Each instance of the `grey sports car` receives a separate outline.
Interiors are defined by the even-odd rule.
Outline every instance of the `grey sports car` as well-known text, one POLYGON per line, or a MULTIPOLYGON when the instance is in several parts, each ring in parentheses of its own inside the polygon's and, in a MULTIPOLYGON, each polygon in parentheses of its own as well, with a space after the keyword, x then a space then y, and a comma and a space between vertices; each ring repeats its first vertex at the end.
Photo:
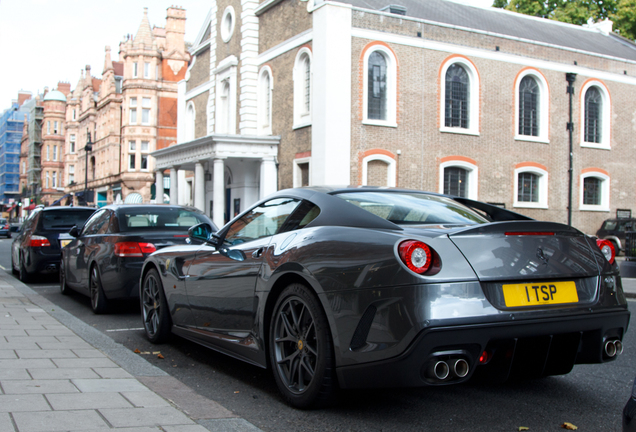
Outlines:
POLYGON ((140 286, 143 325, 150 341, 160 343, 173 333, 255 365, 272 368, 279 389, 290 404, 302 408, 326 403, 336 388, 445 385, 480 377, 493 381, 570 373, 574 364, 612 362, 622 351, 622 340, 630 317, 611 245, 563 224, 537 221, 492 205, 450 196, 400 189, 315 187, 279 191, 236 217, 216 233, 205 223, 190 228, 189 235, 206 243, 165 248, 150 255, 144 263, 140 286))

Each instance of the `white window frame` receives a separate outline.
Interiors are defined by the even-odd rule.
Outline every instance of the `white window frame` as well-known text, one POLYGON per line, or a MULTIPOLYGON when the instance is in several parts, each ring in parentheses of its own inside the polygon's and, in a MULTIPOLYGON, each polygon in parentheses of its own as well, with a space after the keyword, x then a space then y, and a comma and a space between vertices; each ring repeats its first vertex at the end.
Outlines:
POLYGON ((57 161, 58 159, 57 145, 53 145, 53 161, 57 161))
POLYGON ((52 174, 52 188, 57 188, 57 171, 53 171, 52 174))
POLYGON ((525 166, 514 169, 514 188, 513 207, 522 208, 527 208, 548 209, 548 180, 549 182, 548 172, 538 167, 530 166, 525 166), (531 173, 538 176, 538 190, 539 198, 538 202, 527 202, 518 200, 518 195, 519 175, 523 173, 531 173))
POLYGON ((70 183, 74 182, 74 176, 75 172, 74 165, 69 165, 69 169, 68 174, 69 172, 68 180, 69 185, 70 183))
POLYGON ((479 75, 474 65, 469 61, 462 57, 452 57, 443 64, 440 74, 440 105, 439 109, 440 115, 440 131, 442 132, 472 135, 479 135, 480 103, 480 86, 479 75), (449 127, 445 126, 445 104, 446 82, 446 74, 449 67, 454 64, 460 64, 465 70, 469 78, 469 122, 469 128, 453 127, 449 127))
POLYGON ((70 154, 75 154, 76 150, 76 135, 74 134, 70 134, 69 139, 70 148, 69 150, 70 154))
POLYGON ((134 125, 136 125, 138 120, 137 113, 137 98, 132 96, 129 100, 129 124, 134 125))
POLYGON ((390 127, 397 127, 397 61, 393 52, 388 48, 383 45, 374 45, 364 53, 363 62, 363 117, 362 124, 390 127), (385 59, 387 64, 387 116, 386 120, 370 119, 368 117, 368 62, 370 55, 375 52, 379 52, 385 59))
POLYGON ((185 130, 184 137, 186 142, 192 141, 195 137, 196 117, 196 108, 193 102, 189 101, 186 108, 185 126, 185 130))
POLYGON ((308 164, 308 186, 312 186, 311 177, 312 179, 311 172, 312 166, 311 161, 311 157, 305 157, 303 158, 294 159, 293 164, 293 187, 302 187, 302 171, 300 165, 304 164, 308 164))
POLYGON ((54 134, 58 134, 58 121, 54 121, 54 125, 53 132, 54 134))
POLYGON ((272 102, 274 85, 273 84, 273 75, 270 66, 264 66, 259 72, 258 82, 257 111, 257 118, 258 120, 257 131, 259 135, 272 135, 272 102), (268 88, 265 88, 266 82, 266 77, 268 80, 268 88))
POLYGON ((368 163, 376 160, 381 161, 387 164, 387 187, 395 187, 397 183, 396 175, 397 171, 397 161, 393 158, 387 155, 383 154, 372 154, 363 158, 362 163, 362 185, 365 186, 368 184, 368 163))
POLYGON ((135 152, 136 150, 136 140, 129 140, 129 152, 135 152))
POLYGON ((140 144, 140 152, 144 153, 148 153, 150 148, 150 141, 141 141, 140 144), (146 148, 144 150, 144 143, 146 148))
POLYGON ((47 150, 46 161, 50 161, 50 145, 47 145, 47 150))
POLYGON ((589 211, 610 212, 610 177, 604 173, 596 171, 591 171, 580 174, 579 185, 579 211, 589 211), (584 194, 584 179, 588 178, 592 176, 601 180, 601 205, 595 205, 583 204, 584 194))
POLYGON ((152 99, 150 98, 143 97, 142 100, 142 111, 141 124, 144 125, 149 125, 151 122, 151 115, 152 99))
POLYGON ((312 109, 311 105, 313 100, 313 59, 311 50, 304 46, 298 53, 296 57, 293 71, 294 91, 294 112, 293 129, 305 127, 312 124, 312 109), (309 111, 306 110, 307 103, 305 94, 307 74, 304 62, 305 57, 308 59, 309 73, 309 111))
POLYGON ((237 93, 237 71, 238 59, 234 56, 230 56, 219 63, 219 66, 213 71, 216 75, 216 82, 215 123, 215 133, 228 134, 234 135, 236 133, 237 117, 236 107, 237 105, 236 97, 237 93), (227 83, 228 95, 223 95, 223 89, 227 83), (222 100, 224 96, 228 97, 225 103, 226 108, 224 110, 224 104, 222 100))
POLYGON ((137 78, 138 76, 138 64, 135 60, 135 62, 133 62, 133 78, 137 78))
POLYGON ((233 6, 227 6, 223 13, 222 18, 220 22, 220 32, 222 39, 225 43, 229 42, 233 34, 236 24, 236 15, 233 6))
POLYGON ((128 171, 136 171, 136 155, 135 153, 131 153, 129 154, 128 163, 128 171), (131 169, 131 162, 132 162, 134 161, 133 167, 131 169))
POLYGON ((609 92, 606 86, 601 81, 595 80, 590 80, 585 83, 580 92, 580 111, 581 115, 580 120, 580 147, 586 147, 607 150, 611 150, 611 100, 609 92), (593 143, 584 141, 585 139, 585 97, 587 90, 592 87, 597 87, 601 95, 602 99, 601 128, 602 126, 601 137, 601 143, 593 143))
POLYGON ((144 78, 150 78, 150 62, 144 62, 144 78))
POLYGON ((549 143, 549 88, 544 76, 537 69, 525 69, 519 74, 515 83, 515 140, 536 142, 549 143), (519 91, 520 83, 525 76, 530 76, 536 80, 540 92, 538 104, 539 108, 539 136, 520 135, 519 131, 519 115, 520 117, 519 102, 520 98, 519 91))
POLYGON ((150 166, 149 162, 150 162, 148 154, 141 154, 140 157, 140 171, 144 172, 148 172, 150 168, 150 166), (146 167, 147 168, 143 168, 144 161, 145 159, 146 167))
POLYGON ((444 194, 444 173, 445 169, 455 167, 467 170, 468 180, 468 193, 466 198, 474 200, 478 200, 478 169, 477 165, 461 160, 451 160, 440 163, 439 170, 439 193, 444 194))
POLYGON ((50 185, 50 175, 49 171, 46 171, 45 174, 45 188, 48 189, 49 189, 50 185))

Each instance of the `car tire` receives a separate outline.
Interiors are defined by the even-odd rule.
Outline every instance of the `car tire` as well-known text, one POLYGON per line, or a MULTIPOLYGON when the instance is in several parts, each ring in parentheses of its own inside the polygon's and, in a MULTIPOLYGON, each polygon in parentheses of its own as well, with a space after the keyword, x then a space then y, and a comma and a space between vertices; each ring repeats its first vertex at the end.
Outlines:
POLYGON ((99 274, 98 266, 95 263, 91 268, 89 284, 90 292, 91 305, 92 309, 95 314, 102 314, 106 312, 108 307, 106 297, 104 293, 99 274))
POLYGON ((20 281, 24 283, 28 283, 30 280, 30 274, 27 270, 25 266, 23 257, 21 256, 18 264, 19 268, 19 277, 20 281))
POLYGON ((156 269, 151 269, 145 276, 142 283, 140 295, 140 299, 142 319, 145 333, 150 342, 157 344, 165 342, 170 337, 172 323, 161 279, 156 269))
POLYGON ((60 263, 59 274, 60 290, 61 294, 65 295, 69 294, 71 288, 67 285, 65 271, 65 267, 63 259, 62 259, 60 263))
POLYGON ((337 385, 335 374, 333 346, 331 334, 326 316, 317 297, 305 285, 294 283, 285 288, 277 300, 269 326, 269 357, 276 383, 284 398, 289 404, 297 408, 307 408, 325 405, 331 400, 337 385))
POLYGON ((619 256, 621 251, 620 247, 619 246, 616 241, 612 240, 610 240, 614 247, 615 251, 615 256, 619 256))
POLYGON ((16 269, 13 257, 13 251, 11 251, 11 270, 14 275, 17 276, 19 275, 19 271, 20 270, 16 269))

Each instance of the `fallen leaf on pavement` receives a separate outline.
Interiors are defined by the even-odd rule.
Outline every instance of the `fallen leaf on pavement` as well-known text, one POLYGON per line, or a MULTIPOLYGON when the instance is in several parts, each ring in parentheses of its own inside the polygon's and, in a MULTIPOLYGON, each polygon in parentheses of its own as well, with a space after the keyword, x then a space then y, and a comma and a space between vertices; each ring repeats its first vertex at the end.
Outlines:
POLYGON ((577 430, 578 428, 578 427, 568 422, 564 422, 561 426, 563 428, 569 430, 577 430))
POLYGON ((164 356, 163 355, 159 353, 157 356, 159 359, 164 359, 164 356))
POLYGON ((138 349, 136 349, 135 348, 134 353, 140 353, 142 352, 138 349))
POLYGON ((236 394, 241 393, 238 391, 233 392, 236 394))

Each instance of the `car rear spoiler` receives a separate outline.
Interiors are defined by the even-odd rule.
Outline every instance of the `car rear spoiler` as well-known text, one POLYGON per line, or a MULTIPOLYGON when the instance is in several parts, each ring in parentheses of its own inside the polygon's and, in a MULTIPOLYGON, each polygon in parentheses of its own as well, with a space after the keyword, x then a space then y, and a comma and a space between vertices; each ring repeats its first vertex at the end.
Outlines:
POLYGON ((481 213, 494 222, 518 220, 534 220, 533 218, 511 211, 504 208, 482 202, 460 197, 450 197, 455 201, 481 213))

